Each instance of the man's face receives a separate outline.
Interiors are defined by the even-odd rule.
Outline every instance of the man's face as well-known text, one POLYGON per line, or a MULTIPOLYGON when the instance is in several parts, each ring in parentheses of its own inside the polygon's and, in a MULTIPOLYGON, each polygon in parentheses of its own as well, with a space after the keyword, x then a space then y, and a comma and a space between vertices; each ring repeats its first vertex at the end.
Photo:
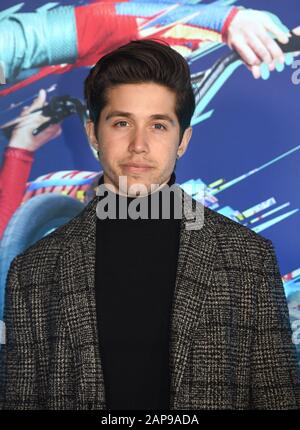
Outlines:
MULTIPOLYGON (((186 129, 179 148, 179 135, 180 129, 178 120, 175 113, 175 104, 176 98, 175 93, 163 86, 149 82, 136 84, 122 84, 108 91, 108 103, 102 111, 99 119, 97 132, 98 141, 95 136, 92 122, 87 123, 86 128, 91 144, 100 154, 99 158, 104 172, 104 183, 113 184, 117 192, 128 194, 126 189, 119 187, 119 176, 127 176, 127 187, 137 184, 144 184, 147 188, 147 193, 151 192, 150 184, 156 184, 160 186, 168 181, 174 169, 177 153, 180 157, 186 150, 192 131, 191 127, 186 129)), ((128 195, 136 195, 129 190, 128 195)))

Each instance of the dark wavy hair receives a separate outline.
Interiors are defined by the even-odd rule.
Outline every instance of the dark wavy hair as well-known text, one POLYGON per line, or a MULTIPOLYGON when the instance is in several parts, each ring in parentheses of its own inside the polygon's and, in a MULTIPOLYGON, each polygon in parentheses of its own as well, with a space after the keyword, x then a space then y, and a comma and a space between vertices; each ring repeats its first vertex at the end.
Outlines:
POLYGON ((107 89, 112 88, 120 84, 139 83, 152 82, 166 86, 176 94, 176 100, 175 111, 180 127, 180 143, 185 129, 189 127, 195 108, 195 98, 191 82, 190 71, 188 64, 182 55, 172 48, 164 41, 153 39, 144 39, 142 40, 133 40, 126 44, 119 47, 115 50, 101 57, 95 65, 91 68, 89 73, 84 82, 84 95, 89 112, 89 116, 94 124, 95 135, 97 136, 97 128, 100 114, 107 103, 107 89))

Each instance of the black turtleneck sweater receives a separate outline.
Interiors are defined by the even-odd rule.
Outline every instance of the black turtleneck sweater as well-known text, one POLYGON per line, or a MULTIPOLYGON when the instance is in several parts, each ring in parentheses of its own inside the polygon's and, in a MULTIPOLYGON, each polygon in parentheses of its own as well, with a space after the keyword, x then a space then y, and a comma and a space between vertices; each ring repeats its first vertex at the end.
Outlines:
MULTIPOLYGON (((175 284, 179 244, 180 218, 162 219, 161 212, 159 219, 118 219, 118 210, 116 219, 97 219, 96 240, 96 295, 97 317, 101 359, 103 370, 107 409, 147 410, 169 409, 170 380, 169 367, 169 349, 171 308, 175 284)), ((116 192, 117 203, 124 198, 127 207, 135 198, 131 197, 121 196, 116 192)), ((175 183, 176 175, 172 172, 168 185, 175 183)), ((149 195, 136 198, 145 199, 151 204, 149 195)), ((98 184, 103 184, 103 174, 98 184)))

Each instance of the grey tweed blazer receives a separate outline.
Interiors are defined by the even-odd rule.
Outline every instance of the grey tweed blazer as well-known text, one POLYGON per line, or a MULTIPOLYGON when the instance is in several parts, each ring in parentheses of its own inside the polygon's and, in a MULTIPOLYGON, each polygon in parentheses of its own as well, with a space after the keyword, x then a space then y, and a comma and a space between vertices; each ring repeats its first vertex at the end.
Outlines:
MULTIPOLYGON (((272 242, 222 215, 208 209, 192 198, 193 208, 204 214, 204 226, 198 230, 186 228, 193 212, 184 213, 181 221, 179 254, 170 330, 171 410, 232 409, 300 409, 300 387, 295 345, 293 344, 287 304, 272 242)), ((97 330, 95 292, 95 242, 97 197, 94 197, 78 216, 37 242, 13 260, 9 270, 5 302, 4 319, 6 326, 6 344, 2 346, 0 354, 0 404, 2 409, 51 409, 57 410, 106 409, 104 383, 99 346, 101 335, 97 330)), ((180 188, 183 199, 191 197, 180 188)))

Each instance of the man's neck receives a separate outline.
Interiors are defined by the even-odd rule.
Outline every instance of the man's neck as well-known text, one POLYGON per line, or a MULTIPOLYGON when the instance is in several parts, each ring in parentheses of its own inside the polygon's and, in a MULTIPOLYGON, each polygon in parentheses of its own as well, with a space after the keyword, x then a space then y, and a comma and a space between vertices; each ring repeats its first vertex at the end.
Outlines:
POLYGON ((114 186, 111 182, 107 181, 107 178, 104 172, 102 176, 101 176, 98 182, 98 185, 104 185, 105 187, 119 196, 126 197, 130 199, 133 199, 137 197, 145 197, 149 196, 154 193, 157 192, 167 185, 168 186, 169 186, 173 185, 176 181, 176 176, 174 170, 169 177, 169 178, 152 191, 144 195, 138 196, 133 196, 125 193, 118 187, 114 186), (109 185, 109 187, 106 186, 109 185))

